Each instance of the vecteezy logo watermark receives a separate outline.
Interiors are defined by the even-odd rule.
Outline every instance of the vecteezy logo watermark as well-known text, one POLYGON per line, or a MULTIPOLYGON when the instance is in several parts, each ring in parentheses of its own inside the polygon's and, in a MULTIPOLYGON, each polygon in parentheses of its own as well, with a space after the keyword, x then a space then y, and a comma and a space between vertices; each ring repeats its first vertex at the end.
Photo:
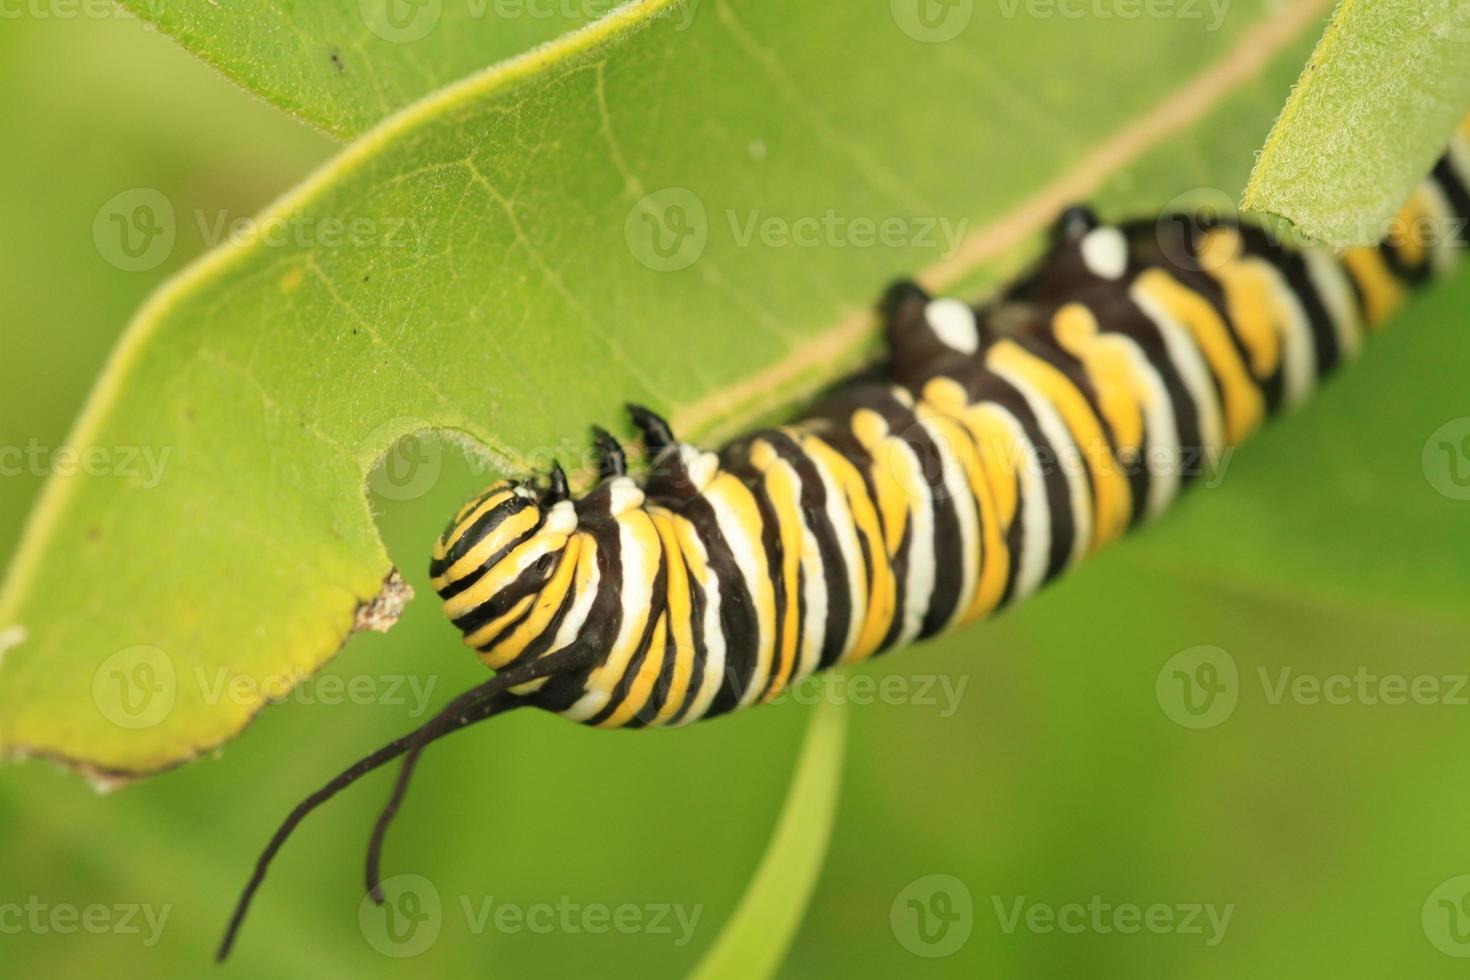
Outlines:
POLYGON ((969 679, 965 674, 955 678, 945 674, 904 675, 892 674, 877 676, 860 673, 829 672, 807 676, 796 684, 785 688, 771 699, 771 703, 792 702, 808 706, 820 703, 862 706, 874 704, 936 707, 940 718, 950 718, 957 712, 969 679))
POLYGON ((1443 881, 1431 891, 1424 901, 1421 911, 1421 925, 1426 936, 1433 946, 1448 956, 1459 958, 1470 958, 1470 874, 1462 874, 1443 881))
POLYGON ((107 658, 93 674, 93 701, 104 718, 123 729, 138 730, 156 726, 171 714, 184 688, 187 700, 213 705, 226 703, 250 707, 289 700, 297 704, 331 706, 344 704, 406 707, 409 717, 421 717, 428 711, 438 677, 403 674, 313 675, 301 669, 259 676, 239 673, 222 666, 210 670, 196 663, 190 671, 179 672, 173 658, 158 647, 141 645, 121 650, 107 658))
POLYGON ((329 249, 350 248, 363 249, 373 247, 391 248, 418 247, 432 230, 432 226, 414 217, 360 214, 351 216, 321 215, 298 212, 257 216, 233 216, 226 210, 217 210, 212 215, 196 208, 192 214, 200 240, 208 249, 227 243, 236 246, 257 243, 268 248, 291 247, 329 249))
POLYGON ((177 691, 177 676, 172 659, 158 647, 138 644, 116 652, 103 661, 94 673, 92 687, 94 703, 106 719, 121 728, 129 730, 140 730, 154 727, 169 715, 175 703, 177 691))
MULTIPOLYGON (((465 0, 466 12, 471 19, 479 19, 489 14, 499 21, 560 19, 569 22, 589 22, 605 16, 627 0, 465 0)), ((676 22, 675 31, 687 30, 702 0, 687 0, 666 7, 652 16, 656 20, 668 19, 676 22)))
POLYGON ((1002 931, 1009 936, 1021 928, 1030 933, 1044 935, 1058 932, 1071 935, 1087 933, 1133 935, 1145 932, 1155 935, 1202 936, 1206 947, 1214 947, 1223 940, 1235 908, 1234 903, 1218 906, 1212 903, 1155 903, 1144 906, 1127 902, 1115 904, 1105 901, 1100 895, 1093 895, 1087 903, 1073 902, 1056 905, 1029 901, 1024 895, 1005 898, 995 894, 991 898, 995 914, 1002 931))
POLYGON ((493 896, 465 896, 459 899, 469 932, 479 935, 489 928, 504 934, 527 932, 538 935, 587 933, 596 935, 614 932, 625 935, 637 934, 666 937, 677 947, 683 947, 692 940, 703 911, 703 905, 664 902, 607 904, 598 902, 583 903, 563 894, 554 902, 517 903, 498 900, 493 896))
POLYGON ((177 231, 174 208, 170 200, 158 190, 151 188, 133 188, 113 196, 98 209, 93 222, 93 237, 95 246, 104 260, 121 270, 133 272, 151 270, 162 264, 172 252, 176 241, 177 231))
MULTIPOLYGON (((888 216, 845 215, 832 208, 803 215, 780 215, 756 208, 747 210, 725 209, 724 215, 731 245, 743 249, 758 245, 765 248, 835 249, 908 248, 929 249, 943 259, 950 258, 960 249, 969 221, 936 216, 888 216)), ((625 239, 631 254, 646 267, 662 273, 687 269, 703 256, 713 231, 703 199, 687 188, 669 187, 646 195, 633 206, 625 220, 625 239)))
POLYGON ((425 877, 414 874, 399 874, 384 880, 381 884, 384 901, 379 905, 370 894, 364 895, 359 907, 359 928, 369 945, 384 955, 396 958, 408 958, 422 954, 437 941, 443 926, 443 905, 437 888, 425 877))
POLYGON ((915 40, 926 43, 942 43, 958 37, 970 24, 975 12, 975 0, 890 0, 890 13, 896 25, 906 34, 915 40))
MULTIPOLYGON (((193 209, 193 226, 204 247, 258 245, 269 248, 357 249, 376 248, 421 248, 434 228, 419 217, 381 214, 327 215, 298 212, 242 217, 221 209, 209 214, 202 209, 193 209)), ((93 238, 101 257, 123 271, 147 271, 163 263, 175 249, 181 224, 171 199, 154 188, 134 188, 114 196, 97 211, 93 224, 93 238)))
POLYGON ((823 213, 792 218, 766 214, 759 208, 742 214, 732 209, 725 212, 736 247, 747 248, 756 241, 768 248, 814 248, 818 247, 867 249, 879 246, 894 249, 909 247, 939 250, 940 258, 949 259, 958 251, 968 225, 968 219, 953 220, 943 217, 916 217, 888 216, 880 219, 864 216, 847 217, 828 207, 823 213))
POLYGON ((1240 687, 1237 666, 1232 656, 1221 648, 1213 646, 1197 646, 1180 652, 1169 658, 1156 675, 1156 698, 1165 715, 1181 726, 1192 729, 1204 729, 1218 726, 1229 718, 1237 705, 1240 687))
POLYGON ((68 478, 81 474, 91 477, 113 476, 138 482, 143 489, 152 489, 160 484, 173 447, 129 446, 44 446, 32 437, 24 446, 0 446, 0 477, 15 477, 24 474, 68 478))
MULTIPOLYGON (((465 895, 451 906, 461 915, 466 932, 478 936, 490 930, 508 935, 526 932, 539 936, 556 933, 601 935, 611 932, 667 937, 675 946, 683 947, 693 940, 704 906, 665 902, 608 904, 597 902, 579 902, 564 894, 554 901, 510 902, 488 895, 465 895)), ((448 915, 446 905, 434 884, 420 875, 401 873, 382 882, 384 901, 380 906, 367 894, 359 906, 359 926, 367 942, 382 954, 400 959, 420 955, 437 941, 448 915)))
MULTIPOLYGON (((1257 666, 1255 672, 1263 706, 1276 707, 1286 704, 1306 707, 1362 705, 1371 707, 1430 706, 1470 707, 1470 674, 1377 672, 1362 664, 1352 670, 1327 673, 1300 672, 1288 665, 1275 667, 1257 666)), ((1246 687, 1230 655, 1217 647, 1195 647, 1172 656, 1156 677, 1156 695, 1167 717, 1186 728, 1209 728, 1223 723, 1233 712, 1246 687)))
POLYGON ((1195 485, 1211 490, 1222 484, 1234 454, 1234 447, 1150 446, 1142 451, 1121 452, 1104 436, 1056 446, 1034 446, 1003 433, 977 434, 955 417, 929 417, 913 424, 873 449, 874 463, 887 471, 907 495, 925 502, 950 499, 955 493, 969 494, 968 487, 1002 473, 1009 481, 1020 477, 1041 482, 1060 472, 1073 481, 1094 481, 1110 476, 1130 479, 1143 472, 1156 479, 1166 476, 1195 478, 1195 485), (972 443, 978 451, 959 456, 952 445, 972 443))
POLYGON ((1221 189, 1210 187, 1198 187, 1178 194, 1163 206, 1156 221, 1156 240, 1165 257, 1178 267, 1203 271, 1215 271, 1237 258, 1240 247, 1238 238, 1234 240, 1234 248, 1203 248, 1210 235, 1218 232, 1222 226, 1230 227, 1239 217, 1236 201, 1221 189))
POLYGON ((938 958, 950 955, 962 948, 970 937, 973 925, 973 900, 967 887, 959 878, 945 874, 931 874, 912 881, 895 897, 890 907, 890 927, 896 939, 908 951, 924 958, 938 958))
POLYGON ((428 492, 436 485, 442 469, 443 457, 443 444, 428 434, 432 426, 426 420, 401 416, 378 426, 361 441, 363 445, 376 452, 386 445, 387 449, 368 475, 367 485, 372 492, 385 499, 403 501, 416 499, 428 492))
POLYGON ((24 18, 35 20, 72 20, 76 19, 99 20, 110 20, 127 19, 133 16, 129 11, 111 0, 0 0, 0 20, 16 20, 24 18))
MULTIPOLYGON (((1197 187, 1178 194, 1163 206, 1156 220, 1156 240, 1165 256, 1174 264, 1189 269, 1215 271, 1243 257, 1244 243, 1234 229, 1241 217, 1235 199, 1218 187, 1197 187)), ((1389 216, 1350 220, 1343 234, 1348 240, 1385 242, 1399 247, 1412 245, 1426 251, 1455 247, 1468 236, 1470 220, 1462 216, 1444 216, 1398 212, 1389 216)), ((1304 250, 1321 246, 1295 226, 1272 227, 1272 236, 1285 244, 1304 250)))
POLYGON ((624 230, 627 247, 636 259, 650 269, 661 272, 679 271, 693 265, 703 254, 708 241, 709 229, 707 214, 703 201, 692 191, 679 187, 668 187, 647 194, 637 202, 626 217, 624 230))
POLYGON ((438 677, 431 675, 425 679, 416 675, 396 674, 313 675, 301 670, 270 674, 259 677, 234 673, 221 666, 208 675, 203 667, 195 665, 190 677, 205 704, 231 703, 246 706, 287 701, 298 704, 332 706, 344 704, 406 707, 409 718, 421 717, 427 712, 438 677))
POLYGON ((1030 19, 1045 20, 1057 18, 1071 20, 1087 19, 1105 21, 1115 19, 1125 21, 1144 19, 1154 20, 1203 21, 1209 17, 1204 30, 1214 32, 1222 26, 1231 4, 1231 0, 995 0, 1003 17, 1012 20, 1021 12, 1030 19))
POLYGON ((1444 424, 1431 435, 1424 445, 1421 460, 1424 473, 1431 487, 1444 496, 1456 500, 1470 500, 1470 417, 1460 417, 1444 424))
POLYGON ((442 0, 359 0, 359 13, 364 23, 371 32, 384 40, 394 43, 409 43, 423 39, 436 27, 442 14, 442 0))
POLYGON ((0 934, 13 935, 27 933, 35 935, 51 934, 68 935, 84 932, 94 935, 142 936, 142 946, 152 947, 159 941, 172 909, 171 903, 156 907, 147 903, 91 903, 83 906, 67 903, 49 903, 32 894, 23 902, 0 902, 0 934))
POLYGON ((1265 666, 1258 667, 1257 672, 1267 705, 1276 706, 1286 701, 1305 706, 1325 705, 1343 706, 1352 704, 1398 706, 1410 704, 1422 706, 1440 705, 1461 707, 1470 705, 1466 692, 1470 674, 1430 674, 1408 675, 1399 673, 1377 674, 1360 664, 1352 674, 1338 673, 1323 675, 1296 672, 1289 666, 1280 667, 1273 678, 1265 666))

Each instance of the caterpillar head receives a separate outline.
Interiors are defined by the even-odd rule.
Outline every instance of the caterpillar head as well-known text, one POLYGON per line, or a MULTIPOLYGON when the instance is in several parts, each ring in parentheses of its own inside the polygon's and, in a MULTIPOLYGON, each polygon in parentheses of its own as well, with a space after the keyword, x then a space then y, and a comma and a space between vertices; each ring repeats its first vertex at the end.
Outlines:
POLYGON ((365 774, 401 756, 404 764, 389 802, 381 812, 369 845, 366 872, 369 896, 382 903, 379 866, 384 835, 403 798, 416 761, 427 746, 447 734, 524 704, 521 689, 566 667, 581 648, 545 653, 546 624, 561 606, 580 566, 581 535, 577 533, 578 517, 560 466, 553 469, 549 488, 543 492, 515 481, 497 481, 459 510, 436 545, 430 569, 432 584, 444 601, 447 613, 497 675, 457 696, 425 724, 355 763, 297 806, 266 847, 235 908, 215 957, 220 962, 228 956, 243 919, 272 859, 301 818, 365 774))
POLYGON ((549 494, 513 481, 498 481, 464 506, 453 519, 435 547, 430 570, 432 584, 443 600, 446 614, 464 634, 465 643, 477 649, 488 666, 499 669, 513 663, 541 631, 534 629, 539 598, 551 583, 559 582, 563 594, 576 559, 567 546, 578 522, 572 502, 566 498, 558 471, 549 494))

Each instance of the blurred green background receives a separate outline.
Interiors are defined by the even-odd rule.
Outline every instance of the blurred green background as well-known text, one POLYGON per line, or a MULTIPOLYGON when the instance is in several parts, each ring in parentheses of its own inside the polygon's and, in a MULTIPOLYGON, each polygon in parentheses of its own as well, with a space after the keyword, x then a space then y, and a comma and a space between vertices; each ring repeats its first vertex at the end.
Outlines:
MULTIPOLYGON (((1470 731, 1470 691, 1429 704, 1272 702, 1264 674, 1463 676, 1470 618, 1393 601, 1347 600, 1294 571, 1349 556, 1373 575, 1412 576, 1418 554, 1434 554, 1433 590, 1470 582, 1470 550, 1445 560, 1444 539, 1465 538, 1470 503, 1445 498, 1425 476, 1420 449, 1440 424, 1470 414, 1468 288, 1463 278, 1422 300, 1351 376, 1233 460, 1226 488, 1194 494, 1172 517, 1002 620, 865 669, 931 695, 853 708, 840 811, 824 874, 783 969, 783 976, 1459 976, 1470 946, 1444 930, 1470 869, 1470 765, 1457 749, 1470 731), (1231 916, 1220 940, 1201 914, 1202 933, 1006 930, 1015 903, 1056 908, 1094 898, 1109 905, 1208 905, 1231 916), (1171 656, 1204 644, 1226 650, 1239 672, 1234 713, 1203 731, 1176 725, 1155 681, 1171 656), (1250 503, 1280 487, 1282 471, 1295 477, 1278 513, 1311 522, 1323 548, 1256 569, 1191 546, 1259 513, 1250 503), (935 946, 915 941, 908 898, 938 914, 927 876, 944 874, 955 919, 935 946), (1387 485, 1398 495, 1392 512, 1365 506, 1387 485), (1326 459, 1340 460, 1331 485, 1313 479, 1326 459), (963 693, 951 706, 935 680, 963 693)), ((809 709, 791 703, 668 734, 598 733, 525 712, 440 744, 427 758, 387 850, 387 872, 425 875, 444 905, 438 938, 406 966, 377 950, 358 921, 362 849, 387 782, 381 775, 353 789, 303 827, 269 878, 227 973, 240 976, 539 975, 678 976, 694 964, 728 918, 770 834, 809 709), (697 919, 686 942, 673 914, 670 933, 478 927, 486 901, 524 909, 676 906, 697 919)), ((6 19, 0 32, 1 213, 0 446, 59 445, 123 324, 148 291, 205 247, 195 214, 247 216, 332 154, 332 143, 230 85, 132 19, 6 19), (108 197, 137 186, 162 189, 180 213, 178 246, 162 268, 130 274, 105 263, 92 242, 92 218, 108 197)), ((200 976, 258 846, 290 807, 331 772, 416 723, 410 684, 391 698, 341 703, 317 683, 262 718, 217 755, 106 797, 43 761, 0 770, 0 976, 200 976), (144 913, 96 934, 52 912, 96 905, 167 915, 157 936, 144 913)), ((431 686, 435 706, 482 677, 431 599, 420 598, 390 635, 359 636, 323 675, 431 686)), ((411 502, 377 501, 391 554, 425 598, 424 552, 447 514, 483 481, 454 450, 423 447, 441 474, 432 492, 411 502)), ((12 551, 40 477, 0 478, 0 555, 12 551)))

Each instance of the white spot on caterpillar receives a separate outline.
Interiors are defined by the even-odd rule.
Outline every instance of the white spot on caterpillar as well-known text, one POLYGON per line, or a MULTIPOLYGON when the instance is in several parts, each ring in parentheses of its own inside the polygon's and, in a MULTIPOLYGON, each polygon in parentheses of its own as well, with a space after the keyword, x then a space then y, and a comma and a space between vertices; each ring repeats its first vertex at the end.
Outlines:
POLYGON ((1113 280, 1120 278, 1126 270, 1128 254, 1127 243, 1121 231, 1115 227, 1100 227, 1088 233, 1080 243, 1081 255, 1089 271, 1102 278, 1113 280))
POLYGON ((697 492, 702 494, 719 472, 719 458, 715 453, 702 450, 690 444, 682 443, 678 447, 679 455, 691 483, 697 492))
POLYGON ((609 510, 611 515, 616 517, 629 510, 641 507, 644 502, 644 493, 629 477, 617 477, 609 484, 610 494, 610 503, 609 510))
POLYGON ((569 499, 558 502, 549 509, 544 526, 543 531, 549 531, 556 534, 569 534, 579 525, 574 505, 569 499))
POLYGON ((926 305, 925 314, 928 325, 942 343, 955 350, 965 354, 975 354, 979 348, 979 335, 973 311, 962 301, 950 298, 934 299, 926 305))

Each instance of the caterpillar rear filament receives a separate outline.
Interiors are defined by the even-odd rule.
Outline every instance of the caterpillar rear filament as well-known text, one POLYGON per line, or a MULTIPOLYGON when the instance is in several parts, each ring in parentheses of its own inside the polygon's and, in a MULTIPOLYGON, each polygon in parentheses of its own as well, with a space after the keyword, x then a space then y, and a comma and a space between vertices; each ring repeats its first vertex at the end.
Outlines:
POLYGON ((594 429, 601 473, 595 488, 575 500, 559 466, 543 482, 499 481, 459 510, 434 550, 430 572, 447 614, 495 675, 421 727, 356 764, 297 807, 262 854, 218 951, 223 959, 271 859, 301 817, 362 775, 402 755, 398 780, 370 838, 365 885, 379 899, 379 853, 420 753, 434 739, 512 708, 534 706, 603 728, 682 725, 769 700, 816 671, 855 663, 977 620, 1024 599, 1090 553, 1157 515, 1214 460, 1277 414, 1300 403, 1390 315, 1410 289, 1453 267, 1470 213, 1470 139, 1464 130, 1400 212, 1397 232, 1376 246, 1334 253, 1289 247, 1259 228, 1183 212, 1110 226, 1082 206, 1066 210, 1053 227, 1049 251, 1021 279, 982 306, 931 296, 911 281, 891 286, 881 304, 889 356, 876 373, 835 390, 799 422, 751 433, 712 453, 680 441, 652 410, 630 407, 652 465, 642 485, 628 475, 624 450, 609 433, 594 429))

